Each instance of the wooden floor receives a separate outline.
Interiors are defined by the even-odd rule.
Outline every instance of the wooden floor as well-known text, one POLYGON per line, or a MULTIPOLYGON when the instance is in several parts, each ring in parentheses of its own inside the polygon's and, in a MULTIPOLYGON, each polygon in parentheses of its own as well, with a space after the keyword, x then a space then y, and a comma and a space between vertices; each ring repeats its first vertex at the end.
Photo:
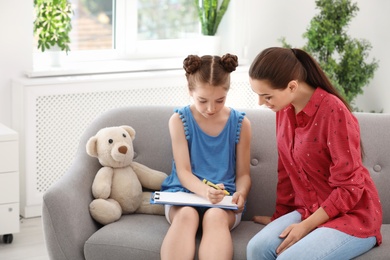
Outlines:
POLYGON ((20 222, 20 233, 13 233, 13 239, 12 243, 8 244, 4 244, 2 236, 0 234, 0 259, 9 260, 49 260, 49 258, 45 248, 43 232, 42 227, 42 222, 40 217, 35 218, 21 219, 20 222))

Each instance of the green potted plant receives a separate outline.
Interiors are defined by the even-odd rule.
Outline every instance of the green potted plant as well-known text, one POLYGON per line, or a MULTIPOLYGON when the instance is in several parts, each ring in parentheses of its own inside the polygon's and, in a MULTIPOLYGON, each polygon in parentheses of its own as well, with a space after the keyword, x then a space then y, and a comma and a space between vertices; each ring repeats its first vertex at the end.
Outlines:
MULTIPOLYGON (((322 67, 336 88, 338 88, 347 101, 352 105, 357 95, 363 93, 363 87, 366 86, 373 77, 375 71, 378 67, 378 62, 374 59, 371 63, 366 62, 371 46, 367 40, 360 40, 351 38, 347 33, 348 24, 355 15, 359 9, 356 3, 353 3, 349 0, 316 0, 316 5, 320 12, 312 18, 310 25, 303 35, 307 42, 303 49, 313 55, 322 67)), ((283 47, 291 47, 291 45, 286 43, 285 37, 281 39, 283 47)))
POLYGON ((69 52, 70 50, 69 43, 70 45, 70 39, 69 34, 72 28, 71 19, 73 13, 71 4, 66 0, 34 0, 34 6, 36 18, 34 22, 34 33, 38 40, 38 49, 43 52, 50 49, 57 47, 62 51, 69 52))
POLYGON ((223 17, 226 12, 230 2, 230 0, 223 0, 220 5, 218 0, 195 0, 195 5, 197 9, 198 15, 201 25, 201 33, 204 35, 214 36, 217 33, 218 27, 223 17))

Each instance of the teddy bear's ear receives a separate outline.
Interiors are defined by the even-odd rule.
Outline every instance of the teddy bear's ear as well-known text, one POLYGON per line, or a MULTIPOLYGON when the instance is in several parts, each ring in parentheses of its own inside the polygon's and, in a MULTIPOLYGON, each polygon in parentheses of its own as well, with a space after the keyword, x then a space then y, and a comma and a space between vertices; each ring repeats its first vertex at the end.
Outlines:
POLYGON ((129 134, 132 140, 134 140, 136 132, 135 131, 132 127, 125 125, 124 125, 120 126, 120 127, 126 130, 129 134))
POLYGON ((86 145, 86 148, 87 154, 93 157, 98 157, 97 150, 97 138, 98 137, 94 136, 92 137, 88 140, 88 141, 86 145))

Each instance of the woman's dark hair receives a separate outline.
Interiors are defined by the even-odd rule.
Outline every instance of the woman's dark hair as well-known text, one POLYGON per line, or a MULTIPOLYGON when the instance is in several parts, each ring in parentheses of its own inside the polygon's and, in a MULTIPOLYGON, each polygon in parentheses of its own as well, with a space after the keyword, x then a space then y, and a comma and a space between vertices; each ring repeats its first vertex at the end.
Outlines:
MULTIPOLYGON (((324 72, 315 60, 306 52, 297 48, 291 48, 272 47, 264 50, 254 59, 249 69, 249 77, 256 80, 267 80, 273 89, 283 89, 287 88, 288 84, 291 80, 296 80, 305 82, 310 86, 314 88, 319 87, 336 96, 341 100, 350 111, 352 111, 351 107, 332 84, 324 72)), ((364 156, 364 149, 361 139, 360 142, 362 159, 364 156)))
POLYGON ((327 76, 315 60, 306 52, 300 49, 296 48, 291 49, 278 47, 272 47, 264 50, 259 54, 257 56, 252 63, 249 70, 249 77, 256 80, 267 80, 274 89, 285 89, 290 81, 293 80, 303 81, 313 88, 319 87, 336 96, 343 102, 350 111, 352 111, 352 109, 348 103, 331 83, 327 76))
POLYGON ((183 67, 186 73, 186 77, 188 82, 188 86, 190 90, 194 89, 197 83, 206 84, 213 86, 222 86, 228 91, 230 87, 230 73, 234 71, 238 65, 238 60, 237 56, 228 53, 222 56, 223 57, 217 56, 205 55, 201 57, 197 55, 190 55, 184 59, 183 63, 183 67))

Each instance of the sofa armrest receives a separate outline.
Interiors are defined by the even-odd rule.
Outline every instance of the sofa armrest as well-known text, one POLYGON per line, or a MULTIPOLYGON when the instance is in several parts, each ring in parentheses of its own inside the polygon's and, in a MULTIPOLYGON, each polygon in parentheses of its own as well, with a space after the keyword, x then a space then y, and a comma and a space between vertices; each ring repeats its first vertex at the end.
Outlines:
POLYGON ((97 170, 101 167, 96 159, 90 157, 80 148, 70 169, 64 174, 62 178, 50 187, 43 195, 43 202, 42 217, 45 241, 48 253, 51 259, 61 260, 62 259, 84 259, 84 244, 87 239, 101 227, 94 221, 90 215, 89 210, 89 205, 93 198, 91 190, 93 180, 97 170))
POLYGON ((90 217, 89 204, 93 200, 92 189, 92 184, 95 176, 101 166, 97 159, 86 154, 86 144, 90 137, 95 135, 101 128, 112 126, 131 125, 138 133, 134 142, 135 160, 149 167, 166 173, 170 172, 172 158, 168 127, 168 121, 173 112, 173 107, 162 106, 158 107, 148 106, 135 106, 118 108, 109 110, 99 115, 89 124, 81 137, 76 155, 72 165, 62 178, 47 189, 43 196, 43 207, 42 216, 45 241, 50 258, 55 260, 70 259, 75 260, 84 259, 84 243, 102 226, 90 217), (153 143, 153 150, 149 147, 153 143), (149 127, 154 125, 162 127, 149 127))

